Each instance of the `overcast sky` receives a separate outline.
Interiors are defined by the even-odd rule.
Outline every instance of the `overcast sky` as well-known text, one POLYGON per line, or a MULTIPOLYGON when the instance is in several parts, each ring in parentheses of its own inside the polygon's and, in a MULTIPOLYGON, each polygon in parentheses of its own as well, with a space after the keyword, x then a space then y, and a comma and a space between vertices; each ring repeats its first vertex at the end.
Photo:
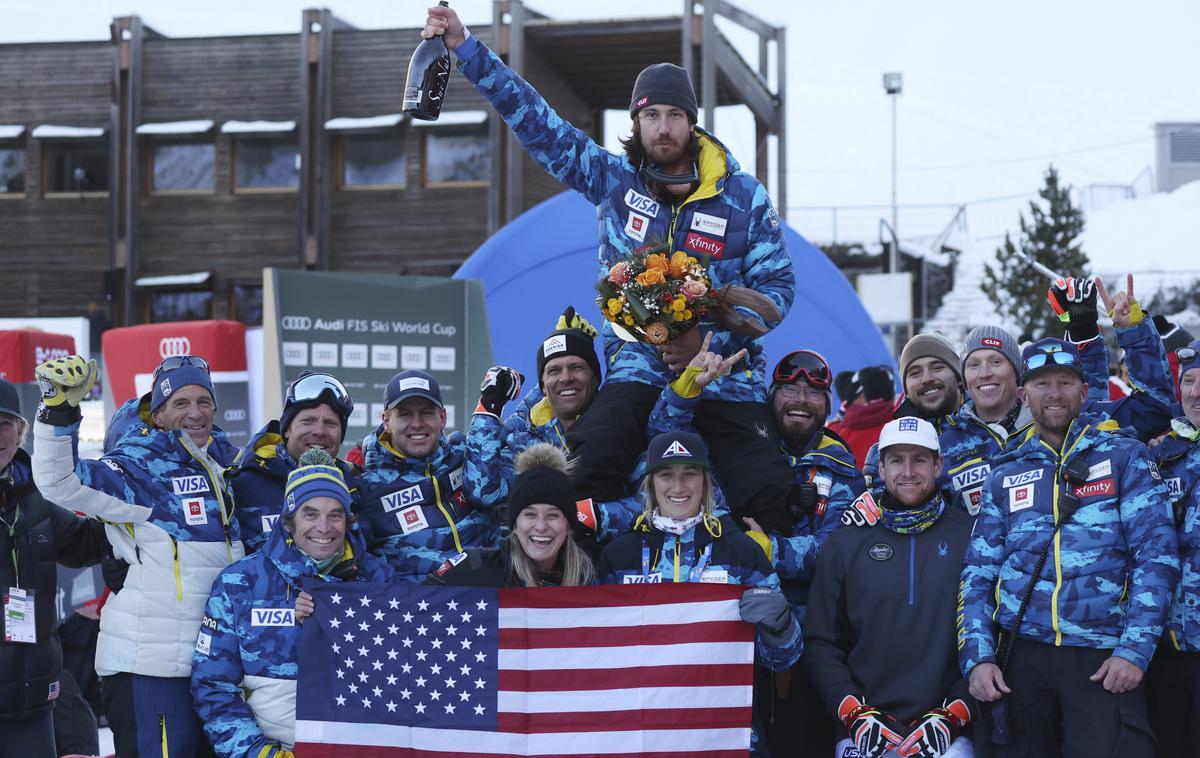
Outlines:
MULTIPOLYGON (((880 82, 883 71, 903 71, 904 91, 899 100, 899 203, 955 203, 1037 190, 1045 166, 1053 160, 1070 184, 1129 183, 1154 160, 1153 123, 1161 121, 1200 121, 1200 0, 1040 0, 982 3, 945 0, 870 0, 838 2, 733 2, 788 28, 789 206, 885 204, 891 201, 891 107, 880 82)), ((135 13, 168 37, 298 31, 301 9, 322 4, 300 0, 14 0, 6 4, 0 42, 105 39, 111 17, 135 13)), ((414 0, 331 0, 323 5, 359 28, 406 27, 422 23, 427 3, 414 0)), ((527 6, 556 18, 657 16, 679 14, 683 4, 674 0, 606 0, 602 3, 529 0, 527 6)), ((744 162, 752 163, 752 121, 743 113, 719 112, 715 130, 744 162)), ((454 0, 467 23, 489 24, 492 5, 484 0, 454 0)))

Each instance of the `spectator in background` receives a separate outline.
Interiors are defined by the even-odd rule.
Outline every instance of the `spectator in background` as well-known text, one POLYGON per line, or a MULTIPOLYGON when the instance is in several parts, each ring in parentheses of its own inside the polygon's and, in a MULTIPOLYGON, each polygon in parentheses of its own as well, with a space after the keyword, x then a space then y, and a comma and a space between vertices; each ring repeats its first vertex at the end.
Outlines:
POLYGON ((846 442, 854 456, 856 463, 861 466, 867 458, 868 452, 878 439, 880 431, 885 424, 892 419, 895 406, 894 378, 891 368, 885 365, 863 367, 844 384, 848 393, 854 393, 849 401, 844 396, 842 401, 847 402, 843 420, 829 424, 829 428, 846 442))
POLYGON ((1157 331, 1162 339, 1164 348, 1167 354, 1171 375, 1172 382, 1177 389, 1179 387, 1180 373, 1180 365, 1176 351, 1181 348, 1186 348, 1195 339, 1189 331, 1176 323, 1172 323, 1164 315, 1155 315, 1152 319, 1157 331))
POLYGON ((30 456, 20 447, 28 431, 28 423, 22 416, 16 387, 0 378, 0 526, 0 582, 5 600, 0 644, 0 755, 16 758, 53 758, 57 755, 53 714, 61 690, 62 658, 55 599, 58 561, 73 568, 97 564, 107 548, 103 525, 79 517, 45 499, 33 481, 30 456))

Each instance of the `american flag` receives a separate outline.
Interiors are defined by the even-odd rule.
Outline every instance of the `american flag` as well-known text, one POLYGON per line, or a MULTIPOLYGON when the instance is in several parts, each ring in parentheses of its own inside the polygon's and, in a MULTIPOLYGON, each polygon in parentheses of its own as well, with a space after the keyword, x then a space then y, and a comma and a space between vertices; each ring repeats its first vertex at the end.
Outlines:
POLYGON ((742 586, 707 584, 621 585, 576 588, 500 589, 422 586, 409 584, 325 583, 309 588, 317 608, 302 630, 297 698, 296 747, 297 758, 380 758, 398 756, 703 756, 718 758, 749 755, 753 673, 753 627, 740 620, 738 607, 742 586))

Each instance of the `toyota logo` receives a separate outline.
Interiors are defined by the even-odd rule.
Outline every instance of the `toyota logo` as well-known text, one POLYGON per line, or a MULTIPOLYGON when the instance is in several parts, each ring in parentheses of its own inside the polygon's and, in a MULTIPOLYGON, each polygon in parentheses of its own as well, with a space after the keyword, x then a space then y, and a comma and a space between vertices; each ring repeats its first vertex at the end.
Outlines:
POLYGON ((160 355, 163 359, 174 356, 182 356, 191 354, 190 338, 184 336, 178 337, 166 337, 160 340, 159 347, 160 355))

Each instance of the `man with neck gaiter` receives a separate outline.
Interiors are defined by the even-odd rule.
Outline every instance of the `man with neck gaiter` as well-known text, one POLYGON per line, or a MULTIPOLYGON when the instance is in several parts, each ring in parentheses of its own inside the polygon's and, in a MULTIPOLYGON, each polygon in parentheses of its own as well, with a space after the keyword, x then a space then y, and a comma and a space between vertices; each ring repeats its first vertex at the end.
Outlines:
POLYGON ((963 733, 973 717, 967 699, 967 684, 957 668, 955 629, 957 574, 972 531, 973 518, 960 508, 948 507, 937 486, 943 463, 936 428, 923 418, 905 417, 886 423, 879 438, 880 469, 887 486, 877 503, 865 492, 859 510, 874 517, 834 531, 821 548, 804 626, 805 652, 802 661, 823 701, 847 729, 848 737, 839 743, 835 756, 926 758, 971 755, 969 736, 963 733))

